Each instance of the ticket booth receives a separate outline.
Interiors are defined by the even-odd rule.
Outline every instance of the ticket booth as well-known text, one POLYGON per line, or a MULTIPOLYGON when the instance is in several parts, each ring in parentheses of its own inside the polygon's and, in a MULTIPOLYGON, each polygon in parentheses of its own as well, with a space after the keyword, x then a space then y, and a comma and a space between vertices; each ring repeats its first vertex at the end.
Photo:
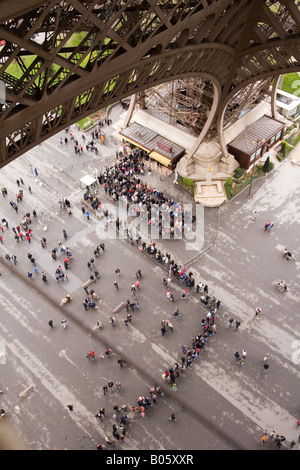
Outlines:
POLYGON ((244 130, 241 134, 228 144, 228 150, 240 164, 241 168, 248 170, 255 162, 261 158, 273 147, 280 143, 284 134, 285 124, 282 122, 265 115, 260 119, 244 130))
POLYGON ((88 190, 91 193, 96 194, 98 190, 97 185, 97 179, 89 175, 87 175, 85 176, 79 180, 81 190, 82 189, 88 190))
POLYGON ((126 128, 119 132, 124 140, 148 152, 150 159, 154 160, 172 171, 174 170, 178 161, 183 157, 185 152, 184 149, 170 140, 165 138, 148 128, 137 123, 132 123, 126 128))

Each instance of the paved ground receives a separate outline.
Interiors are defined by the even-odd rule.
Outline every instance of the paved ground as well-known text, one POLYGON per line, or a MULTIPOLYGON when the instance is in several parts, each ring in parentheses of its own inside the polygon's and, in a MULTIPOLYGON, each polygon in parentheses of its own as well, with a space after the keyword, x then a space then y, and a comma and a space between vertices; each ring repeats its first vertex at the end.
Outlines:
MULTIPOLYGON (((199 358, 177 381, 178 389, 175 393, 160 375, 180 358, 182 344, 190 345, 192 339, 201 329, 201 320, 206 313, 196 294, 181 301, 181 286, 171 283, 176 302, 170 305, 161 282, 167 271, 125 240, 105 240, 106 248, 96 263, 102 275, 94 289, 100 295, 99 310, 86 312, 81 304, 85 296, 81 286, 90 275, 86 264, 99 240, 95 216, 88 222, 81 214, 82 193, 77 183, 81 177, 113 163, 119 143, 109 135, 111 130, 107 125, 105 145, 98 144, 99 155, 75 155, 71 144, 61 146, 57 135, 0 171, 0 185, 8 187, 9 197, 1 199, 1 218, 5 217, 11 226, 18 224, 22 212, 36 210, 39 218, 33 221, 33 242, 16 245, 12 233, 5 233, 1 254, 17 254, 18 266, 2 263, 0 300, 2 315, 0 338, 5 345, 5 357, 1 365, 1 405, 7 412, 8 420, 30 449, 66 448, 71 449, 94 449, 97 442, 104 442, 104 432, 111 434, 114 404, 135 405, 138 396, 149 396, 149 389, 155 383, 162 385, 166 393, 143 417, 136 414, 128 427, 125 442, 116 446, 127 450, 140 449, 262 449, 259 439, 265 429, 285 435, 288 441, 298 438, 296 422, 299 417, 299 327, 296 316, 299 312, 299 229, 300 169, 287 160, 266 179, 254 182, 249 196, 247 189, 235 199, 218 209, 207 209, 204 214, 205 238, 201 255, 186 249, 185 240, 164 241, 163 248, 192 270, 196 279, 208 283, 211 292, 222 301, 217 320, 217 334, 210 338, 199 358), (57 264, 50 257, 50 246, 62 240, 62 228, 66 228, 74 257, 67 284, 58 285, 53 278, 57 264), (117 326, 111 327, 109 320, 113 307, 130 297, 130 286, 139 267, 144 274, 137 298, 141 309, 133 313, 133 320, 127 328, 124 323, 125 309, 117 314, 117 326), (46 271, 50 280, 49 285, 43 286, 39 276, 31 281, 25 277, 30 266, 27 256, 28 250, 35 254, 40 272, 46 271), (25 197, 18 216, 8 204, 17 190, 17 177, 23 177, 25 197), (172 331, 161 337, 160 319, 171 318, 176 305, 183 311, 172 331), (98 356, 108 347, 113 349, 113 358, 88 363, 85 354, 93 348, 98 356), (104 397, 101 388, 110 380, 122 382, 121 391, 104 397), (73 216, 60 210, 57 200, 67 196, 73 204, 73 216), (278 278, 286 279, 290 290, 285 295, 274 288, 273 281, 278 278), (296 262, 283 261, 282 250, 286 245, 296 254, 296 262), (233 355, 244 348, 248 351, 244 367, 236 362, 233 355), (240 331, 227 328, 230 316, 241 321, 240 331), (107 417, 102 424, 94 416, 101 406, 106 408, 107 417), (268 373, 263 375, 263 357, 267 352, 271 354, 268 373), (121 271, 119 291, 115 291, 113 284, 117 266, 121 271), (60 301, 67 291, 71 292, 72 304, 62 307, 60 301), (275 222, 272 233, 263 231, 265 220, 275 222), (18 396, 31 383, 35 387, 24 399, 18 396), (122 370, 116 361, 121 357, 127 359, 128 367, 122 370), (43 250, 38 241, 46 235, 48 248, 43 250), (260 321, 254 314, 256 306, 263 308, 260 321), (103 330, 95 330, 96 320, 102 320, 103 330), (169 422, 168 418, 173 411, 177 417, 176 423, 169 422), (38 179, 33 176, 30 166, 38 169, 38 179), (60 324, 63 317, 68 321, 66 330, 60 324), (54 319, 54 329, 47 326, 50 318, 54 319), (253 211, 257 211, 256 221, 252 221, 253 211), (66 408, 73 403, 73 413, 66 408), (32 186, 32 195, 26 188, 32 186)), ((189 196, 172 183, 172 179, 153 174, 145 176, 152 185, 169 192, 180 202, 191 202, 189 196)), ((111 203, 99 189, 104 206, 111 203)), ((112 112, 112 119, 120 111, 116 106, 112 112)), ((271 442, 265 448, 275 448, 271 442)))

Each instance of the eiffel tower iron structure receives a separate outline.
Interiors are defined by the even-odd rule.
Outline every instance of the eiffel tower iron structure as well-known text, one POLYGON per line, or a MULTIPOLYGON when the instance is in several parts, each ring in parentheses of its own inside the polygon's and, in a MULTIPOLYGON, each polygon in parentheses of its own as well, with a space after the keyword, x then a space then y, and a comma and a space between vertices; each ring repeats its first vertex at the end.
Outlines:
POLYGON ((277 83, 280 75, 300 71, 300 0, 59 0, 1 0, 0 8, 0 168, 44 140, 81 119, 109 105, 164 83, 198 77, 213 83, 212 106, 205 125, 197 142, 198 146, 210 129, 216 128, 224 153, 227 149, 222 136, 223 123, 234 110, 233 102, 244 92, 258 100, 262 97, 253 84, 269 82, 277 83))

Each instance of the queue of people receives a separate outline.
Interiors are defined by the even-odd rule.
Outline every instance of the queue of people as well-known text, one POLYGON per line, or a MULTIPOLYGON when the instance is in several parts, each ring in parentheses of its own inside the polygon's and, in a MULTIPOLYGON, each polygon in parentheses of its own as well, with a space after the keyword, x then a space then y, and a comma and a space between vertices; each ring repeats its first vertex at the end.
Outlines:
MULTIPOLYGON (((181 211, 181 205, 177 203, 171 198, 166 197, 162 192, 144 182, 141 177, 145 171, 145 164, 140 160, 144 155, 142 151, 135 150, 129 156, 118 153, 116 163, 98 174, 98 182, 103 187, 105 194, 115 201, 122 201, 128 211, 134 206, 137 215, 141 216, 150 225, 157 226, 160 235, 170 235, 171 238, 183 233, 184 227, 181 211), (164 226, 163 221, 165 217, 169 217, 170 223, 170 228, 164 226), (158 206, 155 212, 153 206, 158 206)), ((216 319, 221 303, 209 290, 208 285, 200 281, 196 284, 193 273, 179 263, 171 254, 160 249, 155 241, 144 241, 140 235, 136 240, 136 246, 139 251, 165 267, 166 275, 162 284, 166 288, 167 298, 172 302, 176 301, 170 289, 170 279, 174 280, 178 285, 183 287, 179 300, 186 300, 191 292, 199 297, 203 310, 203 317, 196 332, 189 346, 183 345, 178 360, 161 374, 162 379, 165 383, 170 385, 170 391, 175 393, 178 389, 178 384, 199 357, 207 346, 208 342, 217 332, 216 319)), ((103 206, 100 198, 92 195, 87 191, 84 195, 84 202, 96 211, 100 211, 107 220, 111 220, 115 223, 118 230, 123 229, 131 243, 134 244, 130 225, 122 226, 122 220, 113 220, 113 215, 103 206)), ((145 417, 147 410, 151 409, 157 403, 157 398, 165 396, 165 391, 155 384, 150 389, 146 397, 142 395, 137 398, 137 404, 130 407, 132 411, 145 417)), ((31 218, 31 213, 23 214, 20 226, 13 227, 17 242, 24 239, 23 231, 29 244, 32 236, 31 222, 33 217, 37 217, 34 210, 31 218)), ((130 422, 128 414, 122 414, 119 424, 113 425, 113 436, 118 440, 123 441, 127 430, 123 428, 130 422)), ((97 309, 96 302, 99 298, 93 289, 85 290, 88 295, 83 302, 85 310, 92 308, 97 309)), ((65 270, 69 269, 72 256, 67 246, 60 242, 59 248, 66 256, 64 263, 65 270)), ((135 282, 130 292, 135 302, 127 302, 127 308, 140 309, 135 295, 140 287, 135 282)), ((68 276, 60 265, 55 271, 55 279, 59 282, 67 280, 68 276)), ((61 209, 68 209, 69 216, 72 214, 70 201, 66 200, 59 200, 61 209)), ((162 321, 162 331, 173 331, 173 324, 167 319, 162 321)), ((94 274, 90 274, 90 283, 95 284, 99 278, 95 269, 94 274)), ((96 351, 90 351, 87 356, 89 362, 93 362, 96 358, 96 351)), ((100 244, 92 253, 97 258, 100 254, 100 247, 105 250, 104 244, 100 244)), ((172 315, 177 321, 183 313, 177 308, 172 315)), ((51 253, 53 260, 57 260, 58 249, 54 247, 51 253)), ((184 213, 184 217, 188 217, 188 221, 194 223, 195 215, 184 213)), ((34 257, 29 252, 28 257, 34 268, 36 265, 34 257)), ((109 439, 105 432, 105 440, 108 445, 115 445, 114 441, 109 439)), ((126 326, 133 320, 130 313, 124 321, 126 326)), ((140 283, 142 275, 139 269, 136 274, 137 282, 140 283)), ((293 258, 288 249, 284 255, 287 260, 293 258)), ((46 249, 47 243, 46 239, 41 239, 42 246, 46 249)), ((111 326, 115 326, 115 317, 110 316, 111 326)), ((2 226, 8 228, 8 222, 2 218, 2 226)), ((94 271, 94 265, 89 261, 88 269, 94 271)), ((271 230, 274 224, 266 224, 265 229, 271 230)), ((23 193, 19 191, 22 197, 17 199, 18 204, 23 201, 23 193)), ((84 207, 81 212, 85 215, 90 213, 84 207)), ((66 243, 68 236, 64 230, 63 237, 66 243)), ((115 415, 119 413, 120 409, 116 404, 115 415)), ((7 191, 2 191, 3 196, 7 197, 7 191)), ((65 327, 67 321, 63 320, 61 324, 65 327)), ((67 303, 72 300, 66 295, 67 303)), ((99 411, 101 418, 106 415, 99 411)), ((119 283, 115 282, 116 290, 119 283)))

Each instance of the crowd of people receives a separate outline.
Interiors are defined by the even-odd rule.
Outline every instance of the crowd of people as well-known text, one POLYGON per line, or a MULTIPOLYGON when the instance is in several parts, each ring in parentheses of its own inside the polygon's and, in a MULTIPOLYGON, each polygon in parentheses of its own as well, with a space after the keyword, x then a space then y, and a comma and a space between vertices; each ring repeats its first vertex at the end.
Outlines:
MULTIPOLYGON (((185 284, 180 297, 184 301, 190 294, 189 290, 200 295, 199 299, 207 313, 201 321, 202 332, 198 332, 192 340, 191 346, 184 351, 184 346, 180 360, 162 374, 166 383, 170 384, 171 391, 177 391, 179 377, 197 360, 210 337, 216 333, 216 315, 222 301, 215 298, 209 291, 207 284, 200 282, 196 283, 192 272, 180 265, 172 255, 159 249, 155 241, 144 240, 138 235, 134 241, 129 225, 123 227, 131 244, 135 244, 138 250, 164 266, 167 274, 163 281, 163 285, 166 289, 167 297, 174 303, 174 294, 170 292, 169 283, 171 278, 180 285, 185 284)), ((166 198, 162 192, 150 187, 138 177, 144 173, 144 166, 140 161, 139 151, 135 151, 128 156, 121 153, 117 155, 118 159, 114 166, 108 168, 99 174, 98 181, 103 188, 106 195, 110 197, 116 202, 122 200, 128 211, 132 205, 137 209, 136 214, 146 218, 149 224, 161 222, 163 215, 162 209, 157 214, 157 218, 152 218, 151 204, 156 204, 160 208, 164 206, 171 210, 171 227, 176 227, 176 209, 181 208, 172 199, 166 198)), ((100 198, 90 194, 88 190, 84 196, 85 203, 90 204, 91 208, 106 218, 108 223, 115 223, 118 231, 122 228, 122 221, 115 217, 115 213, 111 213, 104 207, 100 198)), ((140 396, 137 400, 137 406, 132 408, 142 416, 156 403, 159 394, 149 394, 149 396, 140 396)), ((173 324, 167 319, 161 321, 161 332, 163 336, 174 329, 173 324)), ((241 324, 240 320, 229 319, 229 326, 238 330, 241 324)), ((182 314, 177 308, 173 315, 175 321, 182 314)), ((133 302, 128 302, 127 308, 131 307, 134 311, 133 302)), ((124 320, 126 325, 131 322, 131 317, 124 320)), ((239 361, 244 365, 245 357, 241 356, 239 361)), ((115 326, 115 317, 111 319, 111 324, 115 326)), ((114 287, 118 288, 117 281, 114 287)), ((83 207, 83 213, 87 210, 83 207)), ((159 234, 162 234, 162 226, 159 234)), ((176 420, 174 416, 171 420, 176 420)))
MULTIPOLYGON (((196 283, 193 272, 180 264, 170 252, 160 249, 155 241, 145 241, 139 235, 134 243, 130 225, 124 225, 122 220, 113 216, 102 204, 101 198, 86 191, 84 195, 85 206, 82 206, 82 214, 89 214, 86 207, 90 205, 91 209, 101 213, 107 220, 115 223, 117 230, 124 230, 131 243, 135 244, 139 251, 163 266, 167 275, 162 281, 162 285, 170 302, 185 300, 192 294, 198 296, 202 306, 203 317, 195 334, 188 346, 183 345, 177 361, 165 370, 161 371, 161 378, 172 392, 177 392, 180 381, 199 358, 207 346, 208 342, 217 332, 216 319, 221 303, 210 291, 208 285, 200 281, 196 283), (175 299, 171 287, 171 280, 183 287, 178 299, 175 299)), ((149 225, 156 226, 161 236, 177 237, 183 234, 184 227, 195 222, 195 216, 191 213, 182 212, 182 206, 155 188, 153 188, 141 179, 145 171, 144 151, 134 150, 128 155, 118 152, 115 164, 99 173, 98 182, 103 188, 105 194, 116 202, 121 202, 129 212, 132 207, 136 216, 140 216, 149 225), (167 220, 168 224, 163 223, 167 220)), ((85 293, 82 303, 85 310, 96 309, 99 297, 92 288, 101 276, 93 262, 106 250, 103 242, 94 248, 87 265, 89 276, 88 282, 83 286, 85 293)), ((115 422, 112 428, 112 439, 105 433, 105 444, 114 446, 117 441, 124 441, 131 414, 127 414, 125 405, 119 407, 116 403, 113 408, 115 422)), ((160 385, 154 384, 145 396, 141 395, 136 398, 136 404, 130 406, 130 411, 143 417, 156 404, 158 399, 165 396, 165 392, 160 385)), ((65 229, 62 234, 65 242, 51 248, 51 258, 56 261, 60 250, 64 255, 64 269, 59 265, 54 271, 54 277, 59 282, 68 280, 68 275, 65 271, 70 269, 72 254, 66 245, 68 237, 65 229)), ((17 243, 27 240, 30 245, 32 234, 32 221, 38 214, 34 211, 22 213, 20 224, 12 228, 17 243)), ((133 298, 125 303, 124 308, 128 314, 123 321, 126 327, 134 320, 129 310, 133 312, 141 309, 136 296, 143 278, 139 269, 135 275, 137 279, 129 288, 128 296, 133 298)), ((160 324, 162 336, 174 331, 174 326, 170 319, 162 319, 160 324)), ((23 189, 19 189, 16 195, 16 202, 10 200, 10 204, 17 214, 24 197, 23 189)), ((38 272, 35 258, 32 253, 28 253, 28 259, 32 266, 27 275, 32 279, 38 272)), ((66 209, 69 215, 72 215, 71 203, 67 198, 59 201, 62 210, 66 209)), ((177 307, 172 315, 176 322, 184 314, 181 308, 177 307)), ((1 242, 3 242, 3 232, 9 229, 7 220, 2 218, 1 231, 1 242)), ((100 136, 95 134, 87 144, 86 150, 95 150, 93 141, 100 136)), ((105 408, 101 408, 95 417, 101 421, 106 417, 105 408)), ((113 391, 114 383, 110 381, 103 388, 103 396, 109 390, 113 391)), ((94 350, 86 354, 89 362, 95 361, 97 356, 94 350)), ((112 357, 112 350, 108 349, 98 357, 103 359, 112 357)), ((7 261, 17 263, 17 256, 7 255, 7 261)), ((113 328, 116 323, 115 317, 111 315, 108 320, 113 328)), ((117 360, 121 368, 127 363, 123 358, 117 360)), ((41 239, 42 247, 47 248, 47 239, 41 239)), ((8 196, 7 188, 2 188, 3 198, 8 196)), ((43 272, 42 281, 48 283, 47 275, 43 272)), ((116 391, 120 391, 121 383, 116 382, 116 391)), ((97 444, 99 450, 105 449, 105 445, 97 444)), ((170 420, 176 421, 175 413, 172 413, 170 420)), ((102 322, 98 321, 96 326, 102 329, 102 322)), ((236 330, 240 325, 238 319, 235 323, 236 330)), ((61 323, 66 329, 66 322, 64 318, 61 323)), ((49 320, 49 326, 53 327, 53 320, 49 320)), ((18 179, 20 185, 24 184, 23 179, 18 179)), ((114 286, 118 289, 118 284, 115 280, 114 286)), ((75 142, 77 149, 79 144, 75 142)))
MULTIPOLYGON (((282 444, 286 441, 286 437, 282 435, 277 434, 274 430, 270 432, 266 429, 260 439, 261 443, 264 445, 268 442, 273 442, 276 448, 281 448, 282 444)), ((289 444, 289 448, 292 449, 296 446, 296 442, 293 438, 289 444)), ((300 442, 300 435, 299 435, 297 440, 299 444, 300 442)))
MULTIPOLYGON (((192 225, 196 220, 196 216, 190 211, 184 211, 181 205, 154 187, 151 187, 147 182, 143 181, 142 176, 145 171, 145 164, 141 159, 144 154, 144 151, 136 149, 128 155, 121 152, 118 153, 118 158, 114 165, 99 172, 98 179, 99 184, 103 186, 105 193, 115 201, 118 201, 125 206, 132 216, 136 216, 140 217, 141 221, 156 229, 159 234, 164 237, 180 238, 185 230, 190 230, 192 225)), ((115 222, 117 228, 127 230, 126 226, 122 226, 123 220, 119 218, 115 222)), ((97 201, 93 207, 97 209, 97 201)))
MULTIPOLYGON (((32 239, 32 221, 37 218, 37 212, 33 209, 32 213, 25 211, 19 213, 19 205, 24 199, 24 190, 20 188, 16 196, 17 204, 15 201, 11 200, 9 204, 13 208, 20 218, 20 222, 11 228, 15 240, 17 244, 21 241, 21 242, 26 241, 30 244, 32 239)), ((5 244, 6 232, 8 235, 10 228, 7 219, 3 217, 1 220, 0 229, 1 236, 0 241, 3 244, 5 244)), ((2 190, 2 194, 5 199, 8 195, 8 191, 7 188, 3 187, 2 190)), ((16 180, 18 186, 22 185, 26 186, 22 178, 16 180)), ((11 258, 16 260, 16 255, 7 255, 6 259, 9 261, 11 258)))
MULTIPOLYGON (((158 248, 155 241, 144 241, 140 235, 134 241, 130 231, 130 226, 126 226, 126 234, 131 244, 135 244, 138 250, 164 266, 167 274, 163 281, 163 286, 166 287, 166 292, 169 299, 174 302, 174 295, 170 292, 169 283, 171 278, 180 285, 184 283, 184 288, 180 299, 186 299, 192 289, 194 294, 200 294, 199 298, 206 312, 201 322, 202 331, 197 333, 191 342, 190 347, 183 346, 180 360, 163 372, 162 377, 165 382, 170 384, 170 391, 177 391, 179 378, 184 377, 185 373, 200 356, 208 340, 217 332, 216 321, 216 315, 222 302, 215 298, 213 294, 209 294, 208 285, 200 281, 196 285, 193 273, 179 264, 169 252, 164 252, 158 248)), ((150 188, 139 179, 139 174, 143 174, 143 165, 138 166, 137 154, 133 152, 129 157, 121 155, 121 160, 112 167, 99 174, 98 180, 107 195, 117 202, 122 197, 126 198, 125 203, 129 211, 129 206, 135 204, 141 207, 147 207, 146 216, 149 223, 153 223, 149 209, 151 204, 161 205, 167 204, 169 209, 175 205, 173 201, 168 199, 154 188, 150 188)), ((136 405, 131 407, 131 410, 143 417, 156 403, 160 393, 155 393, 152 388, 150 393, 146 396, 138 396, 136 405)), ((100 211, 107 220, 115 222, 118 230, 122 227, 121 221, 113 218, 115 214, 110 214, 108 210, 104 208, 99 197, 92 196, 87 192, 84 198, 86 202, 90 204, 92 209, 98 212, 100 211)), ((161 323, 161 331, 163 336, 175 328, 169 319, 163 319, 161 323)), ((240 320, 229 319, 229 326, 238 330, 241 324, 240 320)), ((182 314, 177 308, 173 315, 175 321, 182 314)), ((244 364, 245 358, 243 354, 239 361, 244 364)), ((176 421, 174 412, 169 420, 176 421)), ((127 318, 123 321, 127 324, 132 320, 127 318)), ((134 305, 129 302, 127 309, 130 305, 134 311, 134 305)), ((138 216, 143 212, 138 208, 138 216)), ((157 216, 162 218, 162 212, 157 216)), ((161 392, 163 397, 165 392, 161 392)))
MULTIPOLYGON (((160 263, 164 263, 167 275, 162 282, 163 288, 168 292, 170 288, 169 284, 172 277, 178 285, 185 284, 179 300, 184 300, 188 290, 194 287, 195 283, 193 273, 177 263, 168 252, 164 253, 156 247, 156 242, 145 243, 139 236, 136 245, 139 251, 144 253, 160 263)), ((210 301, 209 308, 201 323, 202 333, 198 333, 192 341, 191 347, 186 349, 186 362, 183 356, 180 360, 181 365, 176 364, 174 370, 177 378, 186 368, 191 366, 193 361, 199 356, 210 336, 216 332, 215 317, 216 311, 220 306, 220 302, 213 296, 209 297, 207 285, 199 282, 197 286, 197 294, 206 292, 210 301)), ((159 385, 155 384, 149 391, 149 395, 145 396, 138 396, 136 405, 130 406, 130 410, 135 414, 145 417, 146 412, 157 402, 158 398, 166 394, 159 385)), ((125 414, 125 406, 114 408, 114 417, 120 416, 119 423, 113 425, 112 433, 113 439, 108 438, 107 432, 105 442, 112 446, 116 445, 116 441, 123 441, 126 433, 125 426, 129 424, 130 420, 129 415, 125 414)), ((129 286, 129 295, 133 300, 127 300, 121 308, 127 311, 131 308, 133 312, 140 309, 137 297, 143 277, 141 270, 139 269, 135 272, 136 281, 129 286)), ((100 207, 108 219, 110 215, 102 205, 101 201, 93 196, 90 198, 85 193, 85 201, 90 204, 92 208, 100 207)), ((85 291, 90 297, 86 298, 83 302, 85 309, 91 306, 90 302, 92 302, 92 307, 97 308, 96 303, 92 298, 94 290, 89 290, 90 280, 83 287, 85 291)), ((95 268, 95 260, 99 255, 101 246, 103 253, 105 249, 105 245, 103 244, 96 247, 93 251, 93 256, 87 263, 88 270, 95 268)), ((165 378, 166 382, 170 382, 172 390, 174 390, 173 375, 171 367, 165 374, 165 378)), ((161 322, 169 331, 173 331, 174 327, 170 320, 166 319, 161 322)), ((113 382, 112 381, 103 387, 103 396, 113 389, 113 382)), ((86 354, 89 362, 96 360, 97 356, 94 350, 86 354)), ((126 326, 133 320, 132 314, 127 314, 126 318, 123 320, 126 326)), ((112 326, 116 326, 116 320, 114 316, 110 316, 108 319, 112 326)), ((173 315, 176 321, 181 313, 177 307, 173 315)), ((99 412, 96 416, 102 421, 105 415, 99 412)), ((110 349, 110 355, 101 354, 98 356, 103 359, 112 355, 110 349)), ((105 448, 105 444, 97 444, 97 448, 101 450, 105 448)), ((116 289, 120 289, 116 280, 114 283, 116 289)), ((120 269, 116 269, 116 274, 120 275, 120 269)), ((120 365, 124 364, 124 360, 120 358, 120 365)))
MULTIPOLYGON (((188 370, 199 357, 208 341, 217 331, 216 326, 216 315, 221 303, 212 294, 210 297, 210 303, 207 311, 201 322, 201 327, 199 324, 199 329, 192 340, 190 346, 182 345, 181 355, 179 359, 167 369, 162 372, 162 380, 170 386, 170 390, 176 392, 178 389, 178 381, 180 377, 184 377, 184 373, 188 370)), ((144 417, 147 410, 152 408, 153 405, 156 404, 158 396, 165 396, 165 391, 163 391, 161 387, 155 384, 150 390, 149 396, 139 396, 137 399, 137 409, 143 417, 144 417)), ((166 333, 166 331, 173 331, 174 327, 168 318, 161 321, 161 328, 163 337, 166 333)), ((173 317, 177 320, 179 315, 184 315, 178 306, 173 313, 173 317)), ((175 413, 171 413, 170 421, 176 421, 175 413)), ((183 273, 177 271, 178 278, 180 279, 183 273)), ((165 279, 163 281, 163 287, 166 288, 165 279)))

